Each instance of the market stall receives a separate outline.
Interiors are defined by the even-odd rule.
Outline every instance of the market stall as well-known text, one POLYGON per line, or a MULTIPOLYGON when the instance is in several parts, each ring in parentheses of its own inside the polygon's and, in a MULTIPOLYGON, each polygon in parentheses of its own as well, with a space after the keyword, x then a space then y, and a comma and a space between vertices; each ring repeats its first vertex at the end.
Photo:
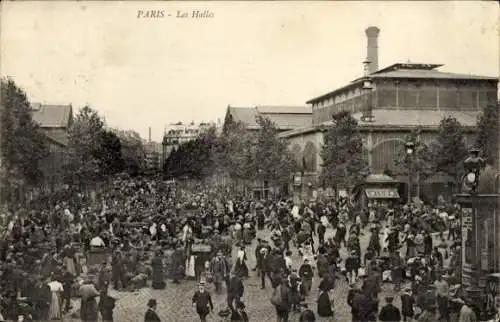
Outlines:
POLYGON ((373 174, 368 176, 362 184, 356 186, 353 190, 353 194, 356 208, 361 209, 366 208, 368 204, 373 202, 382 203, 387 203, 393 201, 398 201, 400 197, 398 190, 399 183, 388 175, 380 174, 373 174))

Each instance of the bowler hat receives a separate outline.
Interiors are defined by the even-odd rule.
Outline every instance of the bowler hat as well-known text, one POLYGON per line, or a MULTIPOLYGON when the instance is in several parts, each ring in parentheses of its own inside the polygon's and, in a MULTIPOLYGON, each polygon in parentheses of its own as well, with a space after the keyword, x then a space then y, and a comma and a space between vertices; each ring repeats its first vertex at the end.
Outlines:
POLYGON ((150 299, 147 304, 147 306, 151 308, 156 306, 157 304, 157 303, 156 299, 150 299))

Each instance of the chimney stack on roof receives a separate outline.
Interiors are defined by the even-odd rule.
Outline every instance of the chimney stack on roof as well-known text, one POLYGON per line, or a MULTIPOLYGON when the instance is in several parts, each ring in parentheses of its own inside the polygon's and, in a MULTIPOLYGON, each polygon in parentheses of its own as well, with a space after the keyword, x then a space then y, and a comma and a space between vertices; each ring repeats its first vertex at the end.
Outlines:
POLYGON ((365 73, 372 74, 378 71, 378 37, 380 29, 374 26, 369 26, 365 31, 367 38, 367 55, 365 63, 364 61, 365 67, 365 73))

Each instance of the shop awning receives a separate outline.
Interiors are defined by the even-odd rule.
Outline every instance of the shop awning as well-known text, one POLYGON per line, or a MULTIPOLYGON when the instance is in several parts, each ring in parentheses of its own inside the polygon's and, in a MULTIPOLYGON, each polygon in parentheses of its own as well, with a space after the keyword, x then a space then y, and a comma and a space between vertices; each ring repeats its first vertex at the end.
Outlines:
POLYGON ((367 188, 366 187, 365 192, 368 198, 373 199, 396 199, 400 198, 399 194, 396 188, 367 188))

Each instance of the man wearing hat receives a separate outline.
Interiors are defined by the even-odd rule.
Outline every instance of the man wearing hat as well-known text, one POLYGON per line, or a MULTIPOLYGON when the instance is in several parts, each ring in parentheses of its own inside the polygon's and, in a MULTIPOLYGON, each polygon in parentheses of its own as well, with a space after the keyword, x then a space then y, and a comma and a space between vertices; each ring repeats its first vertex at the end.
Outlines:
POLYGON ((157 313, 156 314, 157 301, 154 299, 150 299, 148 302, 147 307, 148 305, 148 309, 145 314, 144 322, 161 322, 161 321, 157 313))
POLYGON ((263 249, 264 245, 263 241, 259 238, 257 238, 257 245, 255 249, 256 266, 253 269, 252 267, 252 271, 256 271, 258 268, 259 270, 258 274, 260 275, 261 258, 262 258, 260 251, 263 249))
POLYGON ((229 286, 227 290, 227 304, 229 308, 233 311, 234 309, 233 303, 234 301, 238 302, 243 296, 244 292, 244 285, 240 277, 233 271, 232 270, 230 279, 229 286))
POLYGON ((358 270, 360 267, 360 260, 358 256, 357 257, 357 252, 353 250, 352 252, 351 250, 350 256, 346 259, 345 263, 346 273, 346 279, 349 283, 354 282, 355 282, 358 274, 358 270))
POLYGON ((259 271, 261 282, 261 289, 265 289, 265 284, 266 276, 271 281, 272 281, 271 274, 271 270, 272 266, 273 256, 271 253, 271 249, 268 244, 264 239, 264 246, 260 251, 261 262, 260 263, 259 271))
POLYGON ((415 304, 415 300, 412 295, 411 292, 411 288, 409 287, 405 287, 400 297, 401 297, 401 312, 403 317, 403 321, 411 321, 414 315, 414 310, 413 308, 415 304))
POLYGON ((401 321, 401 314, 398 308, 393 305, 393 296, 389 296, 385 298, 386 302, 386 305, 381 308, 378 319, 383 322, 390 322, 401 321))
MULTIPOLYGON (((216 256, 212 259, 210 263, 210 267, 214 280, 214 284, 216 288, 217 293, 221 292, 221 286, 223 281, 227 281, 227 278, 229 275, 230 268, 226 260, 223 255, 222 251, 218 251, 216 256)), ((230 283, 226 282, 226 286, 230 283)))
POLYGON ((449 320, 449 306, 448 308, 449 300, 449 285, 447 281, 443 277, 441 273, 438 273, 438 276, 434 284, 436 291, 438 308, 441 319, 449 320))
POLYGON ((203 281, 199 283, 199 289, 195 293, 192 299, 193 306, 195 306, 198 314, 202 322, 206 321, 206 317, 213 309, 213 304, 210 293, 205 290, 205 284, 203 281))

